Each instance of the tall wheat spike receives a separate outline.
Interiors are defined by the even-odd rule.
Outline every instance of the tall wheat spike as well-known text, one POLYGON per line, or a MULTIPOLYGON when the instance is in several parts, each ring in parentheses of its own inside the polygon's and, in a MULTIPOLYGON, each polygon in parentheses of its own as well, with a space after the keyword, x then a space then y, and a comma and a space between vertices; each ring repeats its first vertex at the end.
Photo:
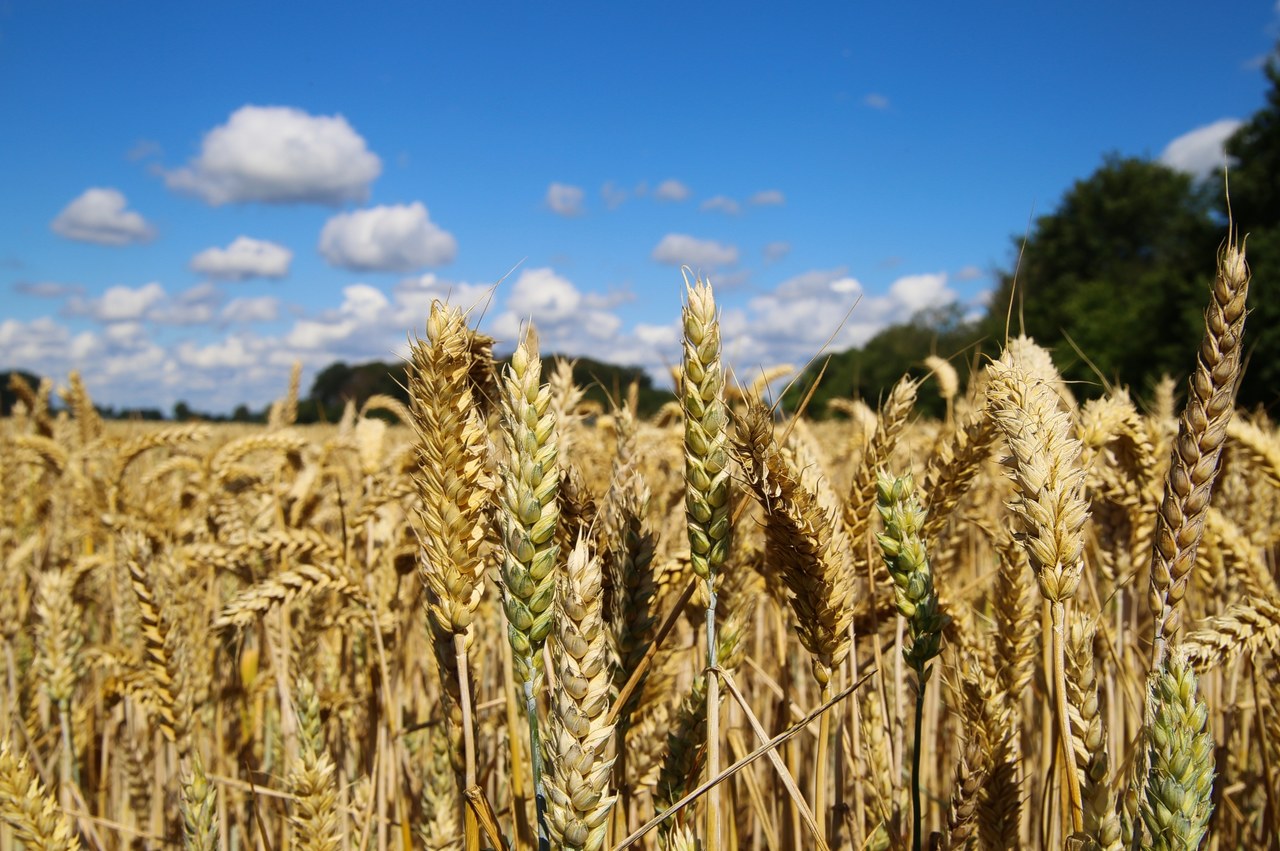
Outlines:
POLYGON ((580 539, 568 558, 557 586, 555 636, 552 652, 556 678, 547 742, 548 772, 546 778, 549 829, 556 844, 567 851, 599 851, 603 846, 614 796, 610 792, 609 779, 614 759, 607 754, 615 731, 607 719, 611 697, 610 650, 603 616, 603 576, 599 560, 591 554, 585 539, 580 539))
MULTIPOLYGON (((726 405, 719 322, 712 287, 698 278, 693 285, 686 284, 686 304, 683 311, 684 353, 680 392, 683 409, 687 523, 692 569, 705 585, 707 600, 706 619, 709 775, 714 776, 719 772, 719 711, 715 625, 717 573, 727 554, 731 527, 729 512, 730 484, 726 405)), ((708 798, 706 843, 711 849, 719 846, 720 797, 718 787, 712 789, 708 798)))
POLYGON ((1195 559, 1232 410, 1239 377, 1249 280, 1244 251, 1233 228, 1218 256, 1217 271, 1205 315, 1206 331, 1198 355, 1197 365, 1189 381, 1189 395, 1174 439, 1162 503, 1158 514, 1152 555, 1150 596, 1155 625, 1152 670, 1160 669, 1167 643, 1175 637, 1180 627, 1180 607, 1195 559))
POLYGON ((551 389, 541 382, 541 362, 536 331, 530 325, 512 356, 501 383, 502 427, 508 466, 501 491, 499 514, 503 540, 502 585, 508 635, 513 651, 513 670, 524 697, 530 742, 540 844, 547 843, 546 802, 536 699, 543 675, 543 646, 553 626, 559 512, 558 497, 560 478, 555 411, 550 407, 551 389))
MULTIPOLYGON (((489 443, 484 421, 479 417, 472 391, 473 356, 471 334, 462 311, 437 301, 432 306, 427 326, 427 339, 412 342, 408 374, 417 462, 413 477, 419 496, 415 527, 420 543, 420 573, 426 592, 428 615, 443 691, 447 697, 459 780, 464 789, 474 786, 477 779, 472 679, 467 666, 467 652, 473 637, 472 627, 484 587, 485 550, 493 482, 488 467, 489 443)), ((466 809, 468 847, 474 847, 479 829, 471 809, 466 809)))

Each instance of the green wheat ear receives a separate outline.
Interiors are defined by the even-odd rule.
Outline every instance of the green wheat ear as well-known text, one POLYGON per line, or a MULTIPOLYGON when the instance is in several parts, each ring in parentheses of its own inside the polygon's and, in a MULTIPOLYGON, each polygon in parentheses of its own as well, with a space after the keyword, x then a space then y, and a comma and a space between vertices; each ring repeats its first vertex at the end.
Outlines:
POLYGON ((1158 851, 1187 851, 1198 848, 1206 833, 1212 810, 1212 790, 1214 778, 1214 742, 1207 728, 1208 709, 1197 693, 1197 680, 1184 652, 1176 652, 1156 678, 1150 694, 1152 721, 1149 728, 1149 771, 1140 814, 1151 839, 1149 847, 1158 851))

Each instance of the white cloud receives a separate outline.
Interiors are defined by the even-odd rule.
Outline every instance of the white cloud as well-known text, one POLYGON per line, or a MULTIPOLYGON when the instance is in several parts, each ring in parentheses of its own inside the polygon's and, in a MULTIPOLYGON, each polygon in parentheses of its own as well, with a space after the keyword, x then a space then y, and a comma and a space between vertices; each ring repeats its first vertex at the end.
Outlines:
POLYGON ((734 215, 738 214, 741 209, 737 201, 724 195, 717 195, 703 201, 700 206, 700 210, 705 211, 719 211, 727 214, 734 215))
POLYGON ((161 324, 174 325, 197 325, 211 322, 217 317, 217 310, 224 298, 222 291, 214 284, 207 282, 197 285, 179 294, 175 297, 154 306, 147 312, 146 317, 150 320, 161 324))
POLYGON ((1171 168, 1200 177, 1206 177, 1228 165, 1228 158, 1224 150, 1224 142, 1242 125, 1238 119, 1222 119, 1212 123, 1196 128, 1176 138, 1167 145, 1160 157, 1160 161, 1171 168))
POLYGON ((259 361, 261 347, 253 345, 240 336, 233 336, 201 347, 186 341, 177 347, 177 356, 183 365, 204 369, 237 368, 250 366, 259 361))
POLYGON ((456 255, 457 245, 454 237, 431 221, 426 207, 420 201, 409 205, 382 206, 336 215, 325 224, 319 242, 320 253, 331 265, 359 271, 392 271, 407 272, 426 266, 442 265, 451 262, 456 255))
POLYGON ((766 264, 770 264, 778 261, 786 257, 790 252, 792 247, 789 242, 781 241, 775 241, 766 244, 762 250, 763 257, 766 264))
POLYGON ((549 185, 545 198, 545 203, 555 213, 562 216, 577 216, 583 213, 584 192, 580 187, 554 182, 549 185))
POLYGON ((67 205, 51 222, 51 227, 54 232, 68 239, 105 245, 119 246, 148 241, 155 236, 154 230, 138 212, 128 210, 125 196, 118 189, 93 187, 87 190, 67 205))
POLYGON ((661 182, 653 191, 653 196, 659 200, 679 202, 685 200, 690 196, 691 192, 688 186, 676 179, 668 179, 661 182))
POLYGON ((968 281, 977 280, 985 277, 986 275, 981 268, 973 265, 968 265, 956 272, 955 276, 956 280, 963 281, 968 281))
POLYGON ((231 242, 226 248, 212 247, 197 253, 192 259, 190 265, 192 270, 217 279, 239 281, 254 277, 282 278, 287 276, 293 253, 287 248, 278 244, 241 235, 231 242))
POLYGON ((338 204, 368 199, 370 183, 380 175, 382 167, 379 157, 368 150, 366 142, 341 115, 315 117, 297 108, 246 105, 232 113, 227 122, 206 133, 199 154, 188 166, 165 174, 166 183, 172 188, 193 193, 212 205, 243 202, 338 204))
POLYGON ((661 263, 673 265, 689 265, 693 267, 713 267, 737 264, 739 256, 736 246, 727 245, 711 240, 702 240, 683 234, 667 234, 652 251, 652 259, 661 263))
POLYGON ((506 303, 508 308, 516 314, 535 317, 538 322, 554 323, 572 317, 582 304, 582 295, 572 283, 549 268, 523 270, 513 287, 506 303))
POLYGON ((626 190, 620 187, 612 181, 608 181, 601 187, 601 196, 604 201, 607 208, 611 210, 616 209, 624 203, 628 199, 628 194, 626 190))
POLYGON ((166 299, 166 291, 159 282, 151 282, 136 288, 121 285, 108 288, 100 297, 89 299, 74 297, 68 300, 65 310, 66 315, 79 316, 84 315, 105 323, 134 321, 144 318, 151 309, 166 299))
POLYGON ((277 319, 279 314, 279 300, 269 295, 259 297, 243 297, 232 299, 221 311, 220 318, 225 321, 235 323, 271 322, 277 319))
POLYGON ((947 276, 943 273, 922 274, 903 276, 894 281, 890 286, 889 295, 894 302, 909 311, 908 316, 925 309, 943 306, 955 300, 955 294, 946 287, 947 276))
POLYGON ((0 320, 0 362, 13 367, 29 369, 38 373, 49 374, 55 370, 63 371, 67 362, 68 354, 72 353, 73 341, 69 329, 48 317, 40 317, 28 322, 12 319, 0 320))
POLYGON ((864 97, 863 102, 868 107, 879 110, 887 110, 890 106, 890 100, 885 96, 878 93, 869 93, 864 97))
POLYGON ((758 206, 776 206, 785 204, 785 196, 780 190, 773 189, 759 191, 751 196, 749 203, 758 206))

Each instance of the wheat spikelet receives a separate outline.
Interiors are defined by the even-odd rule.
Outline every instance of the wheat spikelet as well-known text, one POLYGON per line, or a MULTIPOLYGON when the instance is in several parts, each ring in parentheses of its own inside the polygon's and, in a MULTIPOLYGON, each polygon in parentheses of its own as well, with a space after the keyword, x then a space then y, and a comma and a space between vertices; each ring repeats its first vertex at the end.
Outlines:
POLYGON ((318 697, 310 680, 300 676, 295 683, 294 692, 299 732, 297 757, 289 769, 288 784, 295 797, 289 819, 295 830, 296 846, 300 851, 336 851, 341 846, 335 767, 326 747, 318 697))
POLYGON ((688 530, 691 550, 690 556, 694 572, 712 588, 717 567, 723 563, 727 550, 730 527, 728 515, 730 478, 727 445, 727 417, 724 399, 724 377, 721 363, 719 325, 711 287, 700 280, 686 287, 687 303, 683 314, 684 332, 684 368, 681 392, 685 422, 685 473, 687 485, 688 530))
POLYGON ((194 751, 186 777, 182 784, 180 807, 183 825, 184 851, 217 851, 219 844, 217 816, 217 790, 207 777, 199 751, 194 751))
POLYGON ((103 433, 103 421, 92 401, 78 371, 73 369, 68 376, 68 387, 64 396, 76 425, 80 448, 84 448, 95 442, 103 433))
POLYGON ((15 755, 8 739, 0 741, 0 817, 13 828, 18 839, 31 851, 80 851, 80 842, 66 817, 58 808, 53 799, 46 794, 43 784, 27 765, 26 759, 15 755))
POLYGON ((211 625, 216 629, 243 628, 253 623, 271 608, 291 602, 300 597, 331 589, 363 606, 364 593, 332 565, 322 564, 299 564, 287 571, 283 571, 243 591, 226 604, 211 625))
POLYGON ((44 437, 51 437, 53 433, 53 422, 49 414, 48 398, 49 394, 47 390, 38 395, 17 371, 9 373, 8 388, 25 404, 29 416, 36 428, 36 435, 44 437))
POLYGON ((1077 736, 1072 742, 1075 766, 1081 777, 1081 793, 1084 806, 1083 831, 1100 851, 1121 851, 1122 845, 1115 798, 1109 787, 1110 758, 1106 746, 1106 732, 1099 704, 1098 686, 1094 658, 1095 626, 1078 618, 1072 621, 1068 643, 1067 666, 1068 699, 1072 710, 1073 733, 1077 736))
POLYGON ((903 647, 904 658, 923 681, 927 679, 926 670, 929 662, 940 654, 942 632, 949 618, 940 613, 931 569, 922 536, 926 515, 915 494, 914 481, 910 473, 893 479, 882 471, 877 479, 877 507, 886 531, 877 535, 886 567, 893 582, 896 605, 900 614, 908 620, 911 643, 903 647))
POLYGON ((409 387, 417 444, 417 467, 413 477, 421 501, 414 515, 421 548, 420 575, 426 589, 429 616, 442 683, 455 708, 451 714, 455 730, 463 724, 461 708, 463 698, 453 636, 469 643, 471 627, 483 590, 484 553, 488 510, 493 484, 487 467, 488 441, 483 420, 478 415, 472 395, 472 340, 462 312, 434 301, 427 326, 428 339, 412 342, 409 387))
POLYGON ((939 444, 934 454, 930 457, 923 483, 923 496, 928 512, 922 534, 926 543, 934 545, 950 519, 956 507, 971 487, 989 454, 998 432, 984 406, 971 412, 948 440, 939 444))
POLYGON ((152 593, 151 582, 141 564, 140 542, 135 541, 128 549, 133 550, 126 561, 130 584, 138 604, 144 649, 143 666, 151 690, 155 697, 150 703, 157 724, 166 738, 172 742, 180 742, 184 753, 190 745, 188 719, 183 718, 181 724, 173 711, 176 704, 173 689, 172 666, 166 648, 166 637, 168 629, 152 593))
POLYGON ((1212 288, 1212 297, 1205 312, 1206 332, 1199 351, 1197 365, 1189 383, 1189 394, 1172 449, 1163 498, 1157 518, 1151 565, 1150 601, 1155 620, 1154 669, 1159 669, 1167 642, 1176 638, 1180 622, 1179 608, 1195 558, 1228 425, 1230 421, 1240 367, 1249 278, 1243 250, 1236 242, 1233 230, 1219 255, 1217 273, 1212 288))
POLYGON ((536 331, 530 326, 510 361, 502 382, 503 436, 507 452, 507 469, 500 495, 500 522, 503 536, 502 589, 517 680, 537 690, 542 674, 542 647, 552 627, 557 553, 556 533, 559 516, 558 495, 560 481, 554 413, 550 408, 550 388, 540 384, 541 368, 536 331))
POLYGON ((1187 661, 1201 671, 1221 665, 1229 665, 1241 656, 1255 654, 1264 649, 1274 654, 1280 647, 1280 605, 1271 600, 1260 598, 1231 605, 1222 614, 1208 618, 1183 639, 1182 646, 1187 661))
POLYGON ((427 851, 450 851, 457 847, 461 831, 458 821, 458 792, 449 752, 447 736, 428 728, 427 757, 421 797, 423 817, 419 825, 418 833, 427 851))
POLYGON ((963 745, 954 772, 954 783, 947 818, 947 832, 943 846, 949 849, 973 847, 976 843, 980 797, 991 771, 991 748, 985 737, 986 731, 982 721, 983 705, 992 696, 984 691, 980 683, 981 671, 974 660, 969 660, 962 669, 967 672, 958 689, 959 715, 962 726, 963 745))
MULTIPOLYGON (((906 375, 896 383, 882 406, 874 433, 855 475, 844 511, 844 521, 852 548, 855 565, 865 564, 865 547, 874 546, 875 542, 867 540, 876 500, 877 470, 888 462, 914 407, 919 384, 906 375)), ((855 572, 860 576, 863 572, 855 568, 855 572)))
POLYGON ((609 791, 609 778, 614 760, 606 755, 614 733, 612 724, 606 723, 610 699, 609 647, 602 615, 603 593, 600 562, 590 554, 585 538, 579 540, 569 557, 557 587, 555 637, 552 652, 556 678, 547 742, 547 764, 548 821, 553 839, 563 848, 575 851, 598 851, 603 845, 614 798, 609 791))
POLYGON ((753 404, 738 427, 734 447, 747 482, 765 512, 766 557, 771 569, 775 565, 790 593, 789 601, 795 613, 797 632, 802 645, 811 654, 815 679, 825 687, 834 668, 847 656, 850 641, 849 628, 853 615, 852 596, 853 580, 846 537, 838 533, 838 519, 822 511, 816 495, 801 486, 800 477, 778 449, 767 409, 753 404))
MULTIPOLYGON (((1022 527, 1023 542, 1043 596, 1052 603, 1060 603, 1073 596, 1081 578, 1082 530, 1089 511, 1083 493, 1084 473, 1078 463, 1082 445, 1071 433, 1070 421, 1050 380, 1029 370, 1013 353, 1012 348, 989 366, 988 398, 995 421, 1005 436, 1013 456, 1008 463, 1018 496, 1010 506, 1022 527)), ((1018 348, 1024 353, 1037 350, 1029 342, 1018 348)))
POLYGON ((1189 664, 1180 652, 1175 651, 1155 678, 1148 696, 1152 721, 1148 728, 1150 766, 1141 803, 1141 816, 1150 840, 1149 847, 1158 851, 1188 851, 1199 847, 1206 831, 1213 806, 1214 742, 1207 728, 1208 709, 1197 694, 1197 680, 1189 664))

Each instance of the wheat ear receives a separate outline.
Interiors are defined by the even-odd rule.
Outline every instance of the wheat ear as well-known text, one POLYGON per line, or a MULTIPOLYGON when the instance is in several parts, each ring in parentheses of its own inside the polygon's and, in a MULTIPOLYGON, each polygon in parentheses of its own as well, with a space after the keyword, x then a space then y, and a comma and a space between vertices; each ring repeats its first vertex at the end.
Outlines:
MULTIPOLYGON (((437 301, 432 306, 427 327, 427 339, 412 342, 408 374, 418 464, 413 476, 420 500, 414 524, 420 543, 420 573, 426 592, 429 623, 457 753, 461 752, 461 765, 455 765, 463 790, 476 784, 475 732, 471 712, 473 697, 467 655, 476 610, 483 592, 485 561, 483 557, 493 483, 487 467, 489 447, 485 424, 477 410, 472 394, 473 342, 463 312, 437 301)), ((478 823, 468 806, 465 829, 469 848, 478 842, 478 823)))
POLYGON ((915 494, 914 482, 910 474, 892 479, 881 471, 877 480, 877 508, 886 530, 877 536, 886 566, 894 584, 895 602, 899 612, 909 623, 910 645, 903 647, 903 658, 916 674, 916 698, 912 777, 912 796, 914 827, 912 838, 914 851, 920 851, 923 843, 922 810, 919 785, 925 691, 931 671, 929 663, 939 655, 943 630, 948 619, 939 612, 937 596, 923 538, 926 514, 915 494))
POLYGON ((552 656, 556 677, 547 741, 548 770, 545 779, 548 802, 548 825, 555 844, 567 851, 598 851, 603 845, 614 799, 608 784, 614 760, 607 756, 614 729, 607 719, 611 697, 610 647, 603 619, 603 577, 599 560, 591 554, 585 539, 580 538, 567 560, 557 586, 552 656))
MULTIPOLYGON (((719 323, 712 287, 699 279, 692 285, 686 284, 686 303, 683 309, 684 348, 681 393, 685 429, 684 442, 687 522, 691 565, 696 575, 704 582, 708 602, 705 615, 707 648, 708 777, 719 774, 719 710, 715 621, 717 573, 727 554, 731 525, 729 515, 730 474, 727 446, 727 416, 719 323)), ((713 787, 708 796, 706 846, 719 848, 720 797, 718 787, 713 787)))
POLYGON ((182 785, 180 808, 183 823, 184 851, 217 851, 219 845, 217 815, 217 790, 207 777, 199 751, 193 751, 189 767, 182 785))
POLYGON ((294 826, 296 847, 300 851, 337 851, 341 843, 334 763, 327 750, 320 712, 320 703, 314 687, 308 679, 299 676, 294 689, 298 727, 298 753, 288 775, 288 784, 295 798, 289 821, 294 826))
POLYGON ((1158 851, 1193 851, 1201 846, 1213 808, 1214 742, 1207 729, 1208 709, 1197 693, 1197 679, 1184 653, 1174 652, 1167 661, 1167 665, 1155 678, 1148 699, 1152 722, 1149 726, 1149 771, 1141 804, 1141 815, 1151 843, 1143 846, 1158 851))
POLYGON ((1197 364, 1189 382, 1189 395, 1173 442, 1163 498, 1157 518, 1152 554, 1150 599, 1155 622, 1152 670, 1159 670, 1169 641, 1175 638, 1180 625, 1180 607, 1194 563, 1227 430, 1231 417, 1240 370, 1249 276, 1244 252, 1233 229, 1218 256, 1217 271, 1205 313, 1206 333, 1200 347, 1197 364))
MULTIPOLYGON (((1018 496, 1009 506, 1021 523, 1022 540, 1041 592, 1051 606, 1054 692, 1063 749, 1069 748, 1072 737, 1065 673, 1065 602, 1073 596, 1082 578, 1083 527, 1089 513, 1084 494, 1085 474, 1079 463, 1081 444, 1072 434, 1070 419, 1063 409, 1058 384, 1047 370, 1053 369, 1045 354, 1030 341, 1020 337, 1017 348, 1007 352, 989 366, 988 402, 1013 455, 1008 462, 1018 496)), ((1077 773, 1069 766, 1066 775, 1073 832, 1083 830, 1083 807, 1077 773)))
POLYGON ((80 842, 66 816, 46 792, 42 783, 29 767, 25 757, 16 757, 8 740, 0 741, 0 818, 13 827, 18 839, 31 851, 80 851, 80 842))
POLYGON ((504 478, 499 505, 503 543, 502 588, 515 677, 523 694, 530 738, 531 760, 540 847, 547 845, 546 804, 536 696, 542 681, 543 647, 552 627, 558 547, 556 537, 559 516, 558 497, 560 479, 555 412, 550 408, 551 388, 541 382, 541 362, 536 331, 530 326, 513 354, 501 382, 502 423, 508 470, 504 478))

